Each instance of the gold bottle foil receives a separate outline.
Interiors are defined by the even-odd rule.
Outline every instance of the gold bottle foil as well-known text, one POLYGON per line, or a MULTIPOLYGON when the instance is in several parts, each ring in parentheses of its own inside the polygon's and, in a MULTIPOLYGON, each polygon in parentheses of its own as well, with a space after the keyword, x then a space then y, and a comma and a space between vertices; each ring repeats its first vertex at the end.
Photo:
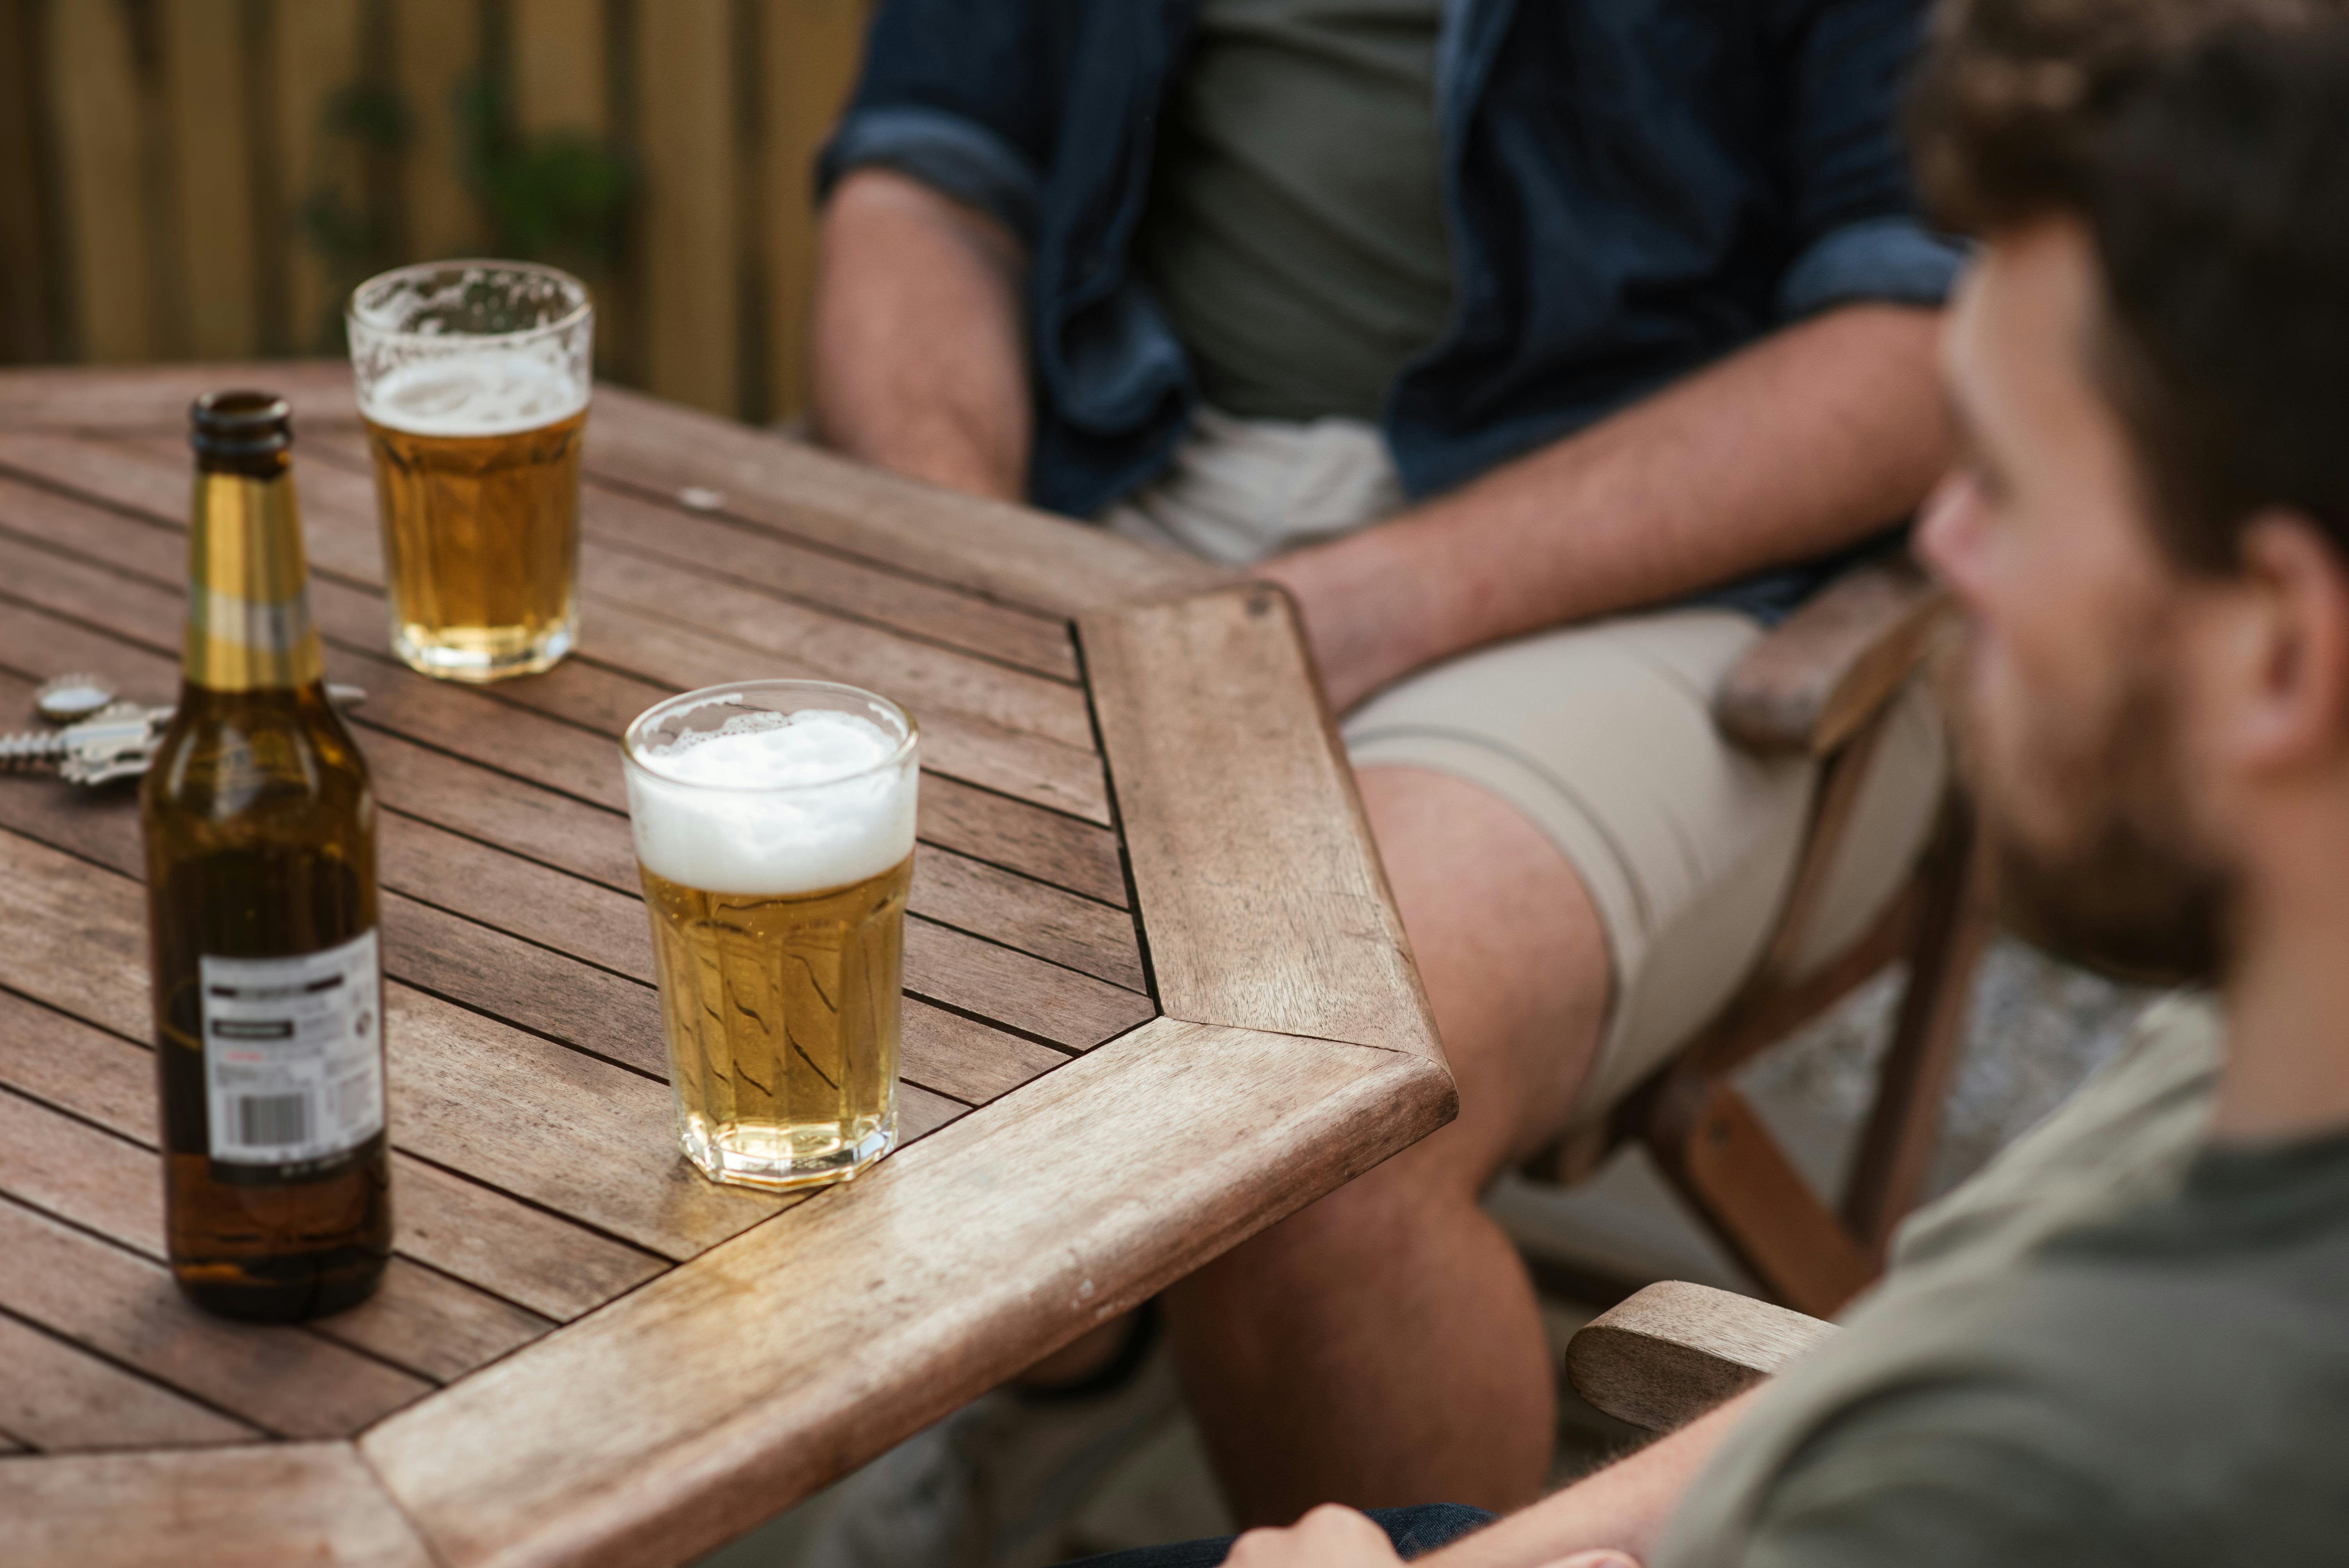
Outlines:
POLYGON ((306 568, 296 499, 291 472, 265 480, 231 473, 199 473, 196 480, 190 544, 190 591, 183 664, 185 677, 194 685, 221 692, 289 687, 319 680, 324 673, 319 641, 308 613, 306 568))

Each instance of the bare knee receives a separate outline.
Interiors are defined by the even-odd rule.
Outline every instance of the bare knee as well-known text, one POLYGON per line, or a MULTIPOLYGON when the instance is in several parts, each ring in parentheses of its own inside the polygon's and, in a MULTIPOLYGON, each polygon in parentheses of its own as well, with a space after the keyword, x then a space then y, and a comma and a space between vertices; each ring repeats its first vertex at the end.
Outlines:
POLYGON ((1606 1013, 1610 980, 1604 927, 1578 873, 1552 841, 1514 807, 1476 785, 1424 769, 1366 768, 1358 776, 1364 804, 1461 1097, 1460 1119, 1392 1163, 1436 1174, 1464 1167, 1472 1192, 1515 1155, 1560 1130, 1588 1065, 1606 1013))

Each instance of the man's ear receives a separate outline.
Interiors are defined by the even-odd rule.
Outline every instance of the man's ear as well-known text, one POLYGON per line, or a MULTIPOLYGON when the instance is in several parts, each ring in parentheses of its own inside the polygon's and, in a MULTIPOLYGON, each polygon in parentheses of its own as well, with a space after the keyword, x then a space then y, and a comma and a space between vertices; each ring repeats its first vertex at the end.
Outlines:
POLYGON ((2349 750, 2349 559, 2309 518, 2295 512, 2273 511, 2253 519, 2241 536, 2242 579, 2224 594, 2226 686, 2236 712, 2228 725, 2242 762, 2253 769, 2299 768, 2349 750))

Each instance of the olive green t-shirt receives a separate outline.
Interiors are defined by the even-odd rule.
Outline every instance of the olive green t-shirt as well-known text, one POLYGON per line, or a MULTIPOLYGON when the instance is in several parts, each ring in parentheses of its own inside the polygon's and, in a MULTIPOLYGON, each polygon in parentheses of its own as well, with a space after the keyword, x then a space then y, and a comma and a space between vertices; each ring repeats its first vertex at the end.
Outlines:
POLYGON ((2060 1117, 2010 1171, 1992 1170, 1991 1202, 1934 1216, 1842 1334, 1787 1371, 1702 1472, 1651 1561, 1651 1568, 2209 1568, 2221 1564, 2284 1568, 2349 1562, 2349 1134, 2276 1147, 2192 1147, 2209 1100, 2217 1030, 2174 1008, 2119 1075, 2082 1093, 2084 1116, 2060 1117))
POLYGON ((1191 357, 1208 403, 1240 417, 1307 420, 1334 414, 1374 420, 1400 368, 1441 335, 1452 304, 1453 272, 1442 208, 1441 142, 1435 113, 1435 64, 1443 0, 1204 0, 1195 46, 1169 97, 1137 258, 1191 357))

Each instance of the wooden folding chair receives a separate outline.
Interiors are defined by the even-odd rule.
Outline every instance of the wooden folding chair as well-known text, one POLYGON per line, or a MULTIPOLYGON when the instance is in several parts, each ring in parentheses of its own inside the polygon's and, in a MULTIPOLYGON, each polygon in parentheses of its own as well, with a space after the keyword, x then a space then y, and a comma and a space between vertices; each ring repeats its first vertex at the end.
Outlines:
POLYGON ((1823 764, 1809 830, 1778 929, 1751 980, 1690 1046, 1634 1091, 1600 1128, 1545 1150, 1526 1170, 1539 1180, 1578 1181, 1625 1140, 1644 1143, 1666 1177, 1735 1258, 1781 1302, 1813 1315, 1828 1315, 1880 1274, 1888 1236, 1921 1194, 1945 1090, 1961 1043, 1971 976, 1988 929, 1982 869, 1968 806, 1954 786, 1946 790, 1934 836, 1899 893, 1868 930, 1822 964, 1808 950, 1822 896, 1855 817, 1870 766, 1904 687, 1923 665, 1948 609, 1945 596, 1902 554, 1849 569, 1753 647, 1726 679, 1713 705, 1717 723, 1738 744, 1761 752, 1806 752, 1823 764), (1840 1205, 1820 1200, 1731 1080, 1739 1068, 1901 958, 1909 972, 1891 1047, 1879 1067, 1873 1105, 1840 1205))
POLYGON ((1566 1360, 1568 1380, 1584 1399, 1600 1410, 1643 1430, 1661 1434, 1679 1428, 1776 1372, 1839 1332, 1836 1326, 1771 1304, 1685 1282, 1661 1282, 1644 1288, 1579 1329, 1568 1343, 1566 1360))

